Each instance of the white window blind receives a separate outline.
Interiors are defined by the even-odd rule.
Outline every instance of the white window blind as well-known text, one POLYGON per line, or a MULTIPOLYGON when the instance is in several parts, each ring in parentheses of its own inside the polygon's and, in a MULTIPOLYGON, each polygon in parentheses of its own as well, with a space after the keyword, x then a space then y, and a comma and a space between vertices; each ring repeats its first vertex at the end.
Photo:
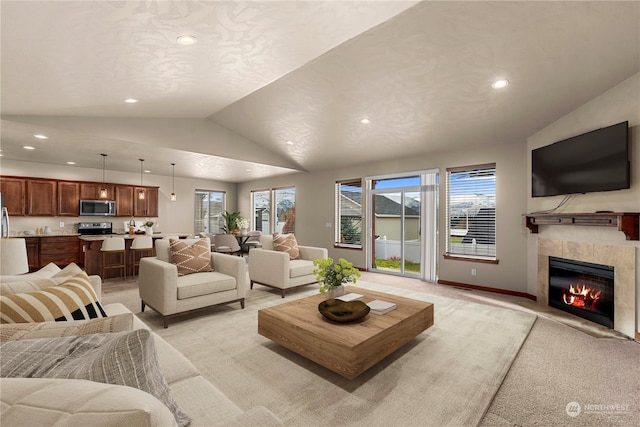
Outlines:
POLYGON ((447 255, 483 259, 495 260, 496 256, 496 169, 495 164, 447 169, 447 255))

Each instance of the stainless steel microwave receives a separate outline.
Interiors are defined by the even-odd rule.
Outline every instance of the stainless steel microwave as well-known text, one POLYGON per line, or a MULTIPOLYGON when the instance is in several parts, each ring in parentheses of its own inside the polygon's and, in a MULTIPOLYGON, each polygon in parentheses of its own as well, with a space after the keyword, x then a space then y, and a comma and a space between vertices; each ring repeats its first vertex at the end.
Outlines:
POLYGON ((115 201, 103 200, 80 200, 79 211, 79 216, 116 216, 116 206, 115 201))

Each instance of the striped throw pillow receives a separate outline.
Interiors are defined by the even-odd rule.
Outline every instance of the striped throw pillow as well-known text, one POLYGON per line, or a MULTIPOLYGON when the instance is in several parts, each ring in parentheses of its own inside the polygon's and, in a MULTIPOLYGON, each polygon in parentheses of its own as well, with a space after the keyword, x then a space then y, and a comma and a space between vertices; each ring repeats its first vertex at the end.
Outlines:
POLYGON ((18 323, 12 323, 0 324, 0 342, 44 338, 51 338, 71 336, 78 336, 91 334, 124 332, 133 330, 133 313, 125 313, 109 317, 78 321, 58 322, 18 323))
POLYGON ((276 251, 285 252, 289 254, 291 260, 300 258, 298 245, 294 234, 273 234, 273 249, 276 251))
POLYGON ((107 316, 101 305, 86 273, 82 273, 68 278, 59 285, 48 287, 35 292, 10 294, 0 296, 0 323, 20 323, 54 321, 83 320, 103 317, 107 316))
POLYGON ((180 240, 170 239, 170 261, 177 266, 179 276, 202 272, 208 272, 212 271, 210 246, 208 238, 202 238, 190 245, 180 240))

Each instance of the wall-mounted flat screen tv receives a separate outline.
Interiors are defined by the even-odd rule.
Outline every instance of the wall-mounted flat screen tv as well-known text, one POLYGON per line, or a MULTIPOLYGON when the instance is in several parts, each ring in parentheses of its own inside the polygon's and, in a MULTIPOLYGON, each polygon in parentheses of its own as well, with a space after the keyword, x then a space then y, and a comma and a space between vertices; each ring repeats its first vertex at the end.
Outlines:
POLYGON ((617 190, 630 188, 629 134, 627 121, 596 130, 532 150, 532 197, 537 197, 617 190))

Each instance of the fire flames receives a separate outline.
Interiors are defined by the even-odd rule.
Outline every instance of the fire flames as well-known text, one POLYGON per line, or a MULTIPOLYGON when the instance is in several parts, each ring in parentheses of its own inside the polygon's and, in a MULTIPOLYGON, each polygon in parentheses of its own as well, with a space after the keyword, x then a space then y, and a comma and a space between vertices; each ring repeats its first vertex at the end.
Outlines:
POLYGON ((594 309, 597 302, 601 295, 602 291, 593 289, 583 285, 579 284, 574 287, 571 283, 569 290, 563 290, 562 295, 563 302, 568 305, 590 310, 594 309))

